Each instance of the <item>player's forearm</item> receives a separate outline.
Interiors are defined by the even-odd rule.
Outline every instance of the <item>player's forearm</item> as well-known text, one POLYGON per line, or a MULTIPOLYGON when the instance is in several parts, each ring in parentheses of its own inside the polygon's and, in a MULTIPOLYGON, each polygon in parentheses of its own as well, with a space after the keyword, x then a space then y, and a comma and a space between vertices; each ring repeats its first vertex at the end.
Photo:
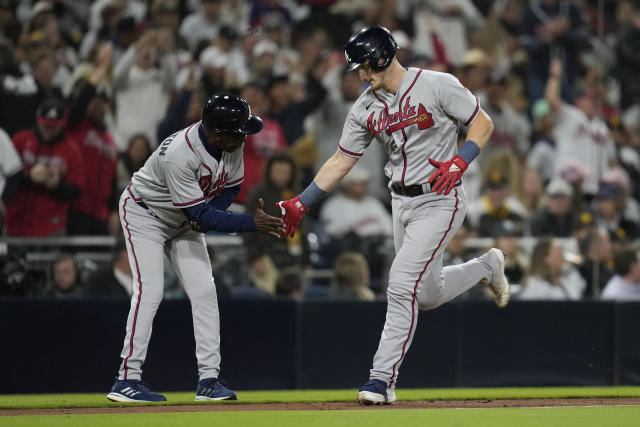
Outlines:
POLYGON ((319 188, 324 191, 327 192, 331 191, 351 169, 354 166, 358 159, 346 156, 337 150, 334 155, 326 161, 319 171, 314 179, 314 181, 319 188))
POLYGON ((248 232, 255 231, 256 227, 253 215, 249 214, 243 214, 221 211, 214 208, 206 203, 202 203, 183 209, 185 216, 191 221, 196 221, 203 231, 238 232, 248 232))
POLYGON ((491 119, 481 108, 476 118, 470 126, 467 135, 467 139, 476 143, 480 151, 485 147, 492 134, 494 127, 491 119))

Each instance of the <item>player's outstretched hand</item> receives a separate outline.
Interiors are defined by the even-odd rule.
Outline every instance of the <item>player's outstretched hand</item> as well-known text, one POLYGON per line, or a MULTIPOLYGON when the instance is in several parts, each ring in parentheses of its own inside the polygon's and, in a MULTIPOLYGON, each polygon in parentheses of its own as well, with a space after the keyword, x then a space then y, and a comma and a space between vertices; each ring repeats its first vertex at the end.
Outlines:
POLYGON ((192 230, 198 232, 202 232, 202 230, 198 222, 192 220, 190 221, 189 222, 190 226, 192 230))
POLYGON ((280 238, 284 231, 284 224, 281 218, 274 217, 269 215, 265 213, 263 209, 264 205, 263 199, 261 197, 259 200, 259 206, 253 214, 256 227, 256 231, 261 232, 272 235, 278 238, 280 238))
POLYGON ((297 228, 302 218, 309 209, 300 200, 300 196, 295 196, 297 197, 276 203, 276 205, 280 207, 282 212, 282 218, 284 222, 285 228, 283 236, 294 237, 297 228))
POLYGON ((428 159, 432 166, 433 166, 437 169, 429 176, 428 183, 432 184, 431 190, 439 195, 444 191, 445 195, 449 194, 451 190, 461 178, 468 165, 466 161, 459 156, 456 155, 455 157, 447 161, 437 161, 431 158, 428 159))

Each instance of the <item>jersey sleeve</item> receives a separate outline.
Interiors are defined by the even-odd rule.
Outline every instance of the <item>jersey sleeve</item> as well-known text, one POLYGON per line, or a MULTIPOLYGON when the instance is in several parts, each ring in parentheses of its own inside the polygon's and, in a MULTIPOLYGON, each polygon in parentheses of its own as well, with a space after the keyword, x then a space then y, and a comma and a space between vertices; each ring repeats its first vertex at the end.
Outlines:
POLYGON ((450 74, 444 74, 436 86, 440 104, 445 112, 447 114, 458 120, 466 126, 470 125, 477 116, 480 109, 480 105, 478 97, 474 95, 466 88, 461 84, 457 78, 450 74))
POLYGON ((170 194, 173 206, 179 208, 186 208, 197 204, 203 202, 205 198, 203 193, 199 186, 195 171, 190 168, 188 163, 180 165, 170 161, 165 161, 163 165, 164 179, 170 194))
POLYGON ((241 184, 244 180, 244 170, 243 151, 244 145, 230 154, 229 158, 230 162, 230 167, 228 179, 226 185, 225 183, 225 188, 232 187, 241 184))
POLYGON ((8 135, 0 128, 0 172, 5 176, 13 175, 22 168, 22 162, 20 157, 14 146, 14 144, 8 135))
POLYGON ((354 110, 355 106, 349 113, 345 122, 340 140, 338 146, 338 150, 349 157, 358 158, 362 157, 364 151, 371 141, 372 135, 364 125, 358 121, 354 110))

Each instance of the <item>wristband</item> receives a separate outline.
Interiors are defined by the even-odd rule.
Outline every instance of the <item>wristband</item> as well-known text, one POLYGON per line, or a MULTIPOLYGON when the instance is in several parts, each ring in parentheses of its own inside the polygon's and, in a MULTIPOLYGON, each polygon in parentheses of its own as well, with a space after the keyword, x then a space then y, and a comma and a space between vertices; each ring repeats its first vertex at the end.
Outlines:
POLYGON ((471 140, 467 140, 464 144, 459 151, 457 155, 463 159, 469 164, 476 158, 480 151, 479 146, 475 142, 471 140))
POLYGON ((305 207, 309 207, 316 202, 324 197, 327 193, 321 189, 316 185, 313 180, 306 189, 300 194, 299 198, 301 202, 305 207))

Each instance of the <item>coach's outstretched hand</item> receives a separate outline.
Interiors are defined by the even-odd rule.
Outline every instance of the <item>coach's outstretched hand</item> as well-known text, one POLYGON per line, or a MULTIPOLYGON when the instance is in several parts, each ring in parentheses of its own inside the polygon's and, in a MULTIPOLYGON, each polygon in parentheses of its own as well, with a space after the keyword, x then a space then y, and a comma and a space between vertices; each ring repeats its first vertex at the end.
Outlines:
POLYGON ((294 237, 297 228, 303 216, 309 209, 300 201, 300 197, 296 196, 295 198, 278 202, 276 205, 280 207, 282 211, 282 218, 284 222, 285 228, 283 236, 294 237))
POLYGON ((269 215, 265 213, 263 209, 264 205, 263 199, 261 197, 259 200, 259 206, 253 214, 256 228, 256 231, 272 235, 278 238, 280 238, 284 231, 284 224, 281 218, 274 217, 269 215))
POLYGON ((461 178, 468 165, 466 161, 459 156, 456 155, 455 157, 447 161, 437 161, 431 158, 428 159, 432 166, 433 166, 437 169, 429 176, 428 183, 432 184, 431 191, 440 194, 444 191, 445 195, 449 194, 451 190, 461 178))

